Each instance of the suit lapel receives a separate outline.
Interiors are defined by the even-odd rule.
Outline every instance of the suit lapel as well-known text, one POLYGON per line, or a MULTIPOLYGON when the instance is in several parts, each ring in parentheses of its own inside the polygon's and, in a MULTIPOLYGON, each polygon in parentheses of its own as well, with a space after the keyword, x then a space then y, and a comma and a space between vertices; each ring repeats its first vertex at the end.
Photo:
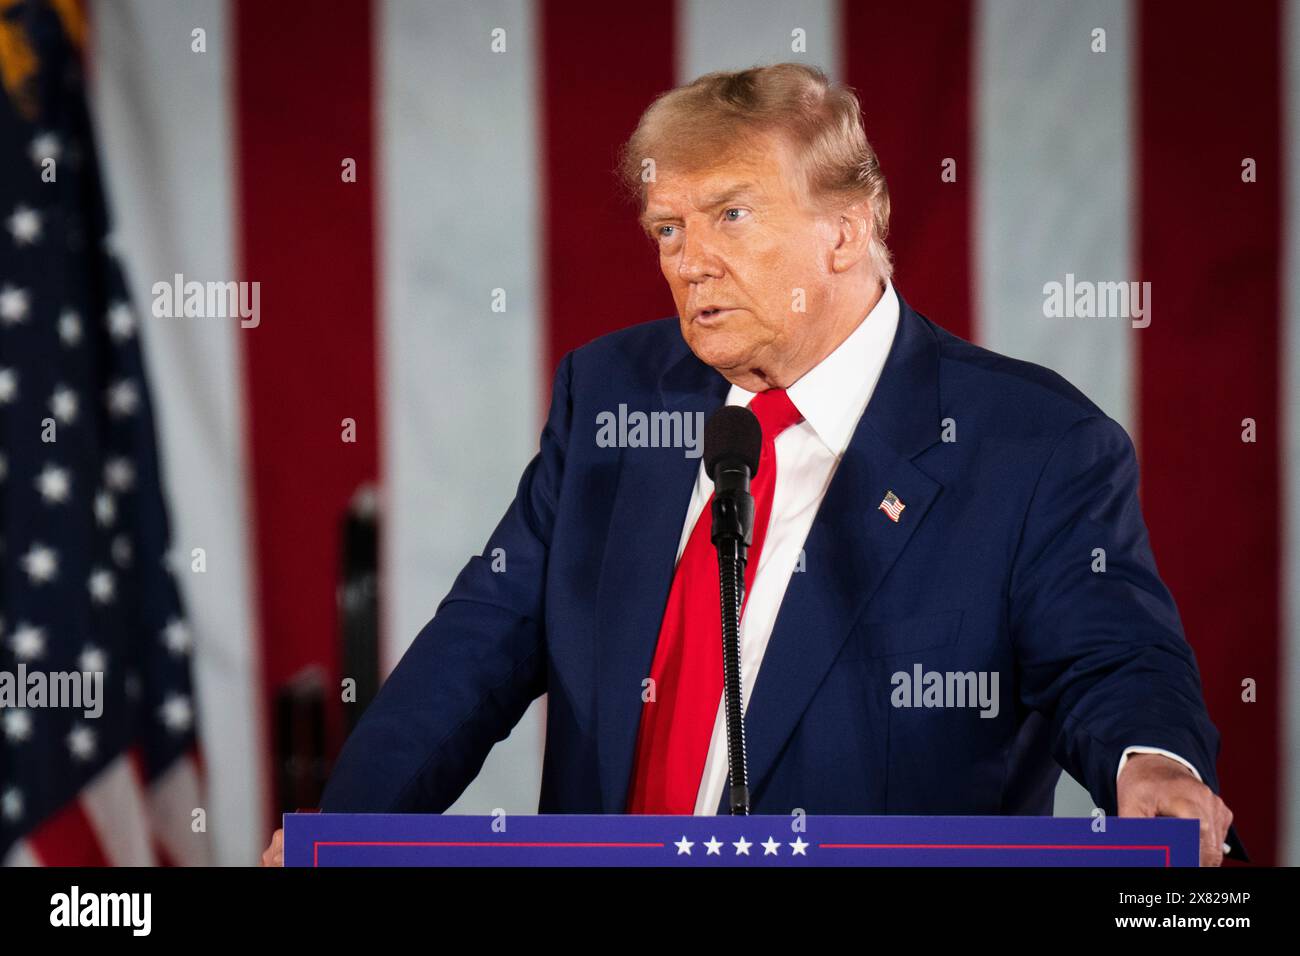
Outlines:
MULTIPOLYGON (((880 379, 828 489, 805 542, 805 570, 791 575, 752 693, 748 694, 745 719, 750 788, 754 792, 768 775, 853 627, 943 488, 910 460, 937 441, 940 434, 938 390, 938 347, 934 332, 900 297, 900 322, 880 379), (890 489, 907 506, 895 524, 877 507, 890 489)), ((717 812, 728 813, 725 793, 717 812)))
MULTIPOLYGON (((676 552, 701 459, 686 457, 682 448, 622 450, 618 484, 598 587, 597 694, 598 759, 603 809, 621 812, 626 804, 641 708, 642 681, 648 676, 675 566, 676 552)), ((677 343, 684 355, 670 366, 658 385, 663 410, 708 416, 723 404, 730 386, 724 377, 697 359, 681 341, 677 343)))

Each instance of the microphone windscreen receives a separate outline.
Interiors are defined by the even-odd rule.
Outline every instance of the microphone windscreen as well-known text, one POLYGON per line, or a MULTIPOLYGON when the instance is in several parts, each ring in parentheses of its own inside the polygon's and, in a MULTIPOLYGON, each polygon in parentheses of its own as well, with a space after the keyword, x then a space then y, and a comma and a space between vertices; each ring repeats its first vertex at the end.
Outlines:
POLYGON ((704 425, 703 454, 706 471, 710 478, 715 480, 715 470, 719 463, 729 460, 739 460, 748 467, 751 479, 757 475, 762 443, 762 430, 757 418, 747 407, 736 405, 726 405, 713 414, 704 425))

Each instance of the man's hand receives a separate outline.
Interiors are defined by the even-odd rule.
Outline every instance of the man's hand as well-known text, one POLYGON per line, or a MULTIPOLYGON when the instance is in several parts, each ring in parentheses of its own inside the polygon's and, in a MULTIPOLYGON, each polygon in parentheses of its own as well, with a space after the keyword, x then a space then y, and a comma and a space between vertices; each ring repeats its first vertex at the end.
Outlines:
POLYGON ((1124 817, 1148 817, 1163 816, 1200 819, 1200 866, 1218 866, 1222 864, 1224 840, 1234 816, 1226 804, 1181 763, 1159 754, 1136 753, 1130 755, 1118 779, 1117 789, 1119 816, 1124 817))
POLYGON ((272 836, 271 842, 262 855, 262 867, 283 867, 284 863, 283 856, 283 829, 277 829, 272 836))

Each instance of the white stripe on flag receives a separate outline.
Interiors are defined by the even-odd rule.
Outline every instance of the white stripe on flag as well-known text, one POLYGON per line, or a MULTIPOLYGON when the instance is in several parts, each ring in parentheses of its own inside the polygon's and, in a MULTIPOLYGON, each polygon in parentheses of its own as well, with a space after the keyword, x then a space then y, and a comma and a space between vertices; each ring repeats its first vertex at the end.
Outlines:
MULTIPOLYGON (((429 618, 470 556, 479 553, 511 500, 524 467, 538 447, 541 337, 537 204, 540 196, 537 31, 532 4, 517 0, 454 4, 385 0, 378 6, 379 250, 385 509, 383 555, 384 665, 390 669, 429 618), (495 54, 489 46, 495 29, 504 29, 505 52, 495 54), (505 294, 505 310, 492 311, 494 289, 505 294)), ((452 810, 535 812, 540 779, 543 705, 536 701, 509 738, 493 750, 479 776, 452 810)))
POLYGON ((171 768, 153 782, 148 799, 154 839, 162 846, 172 863, 182 866, 202 866, 212 864, 211 845, 205 832, 195 833, 192 827, 194 810, 203 806, 199 773, 193 757, 186 755, 174 763, 171 768))
POLYGON ((1133 258, 1132 84, 1134 31, 1127 0, 1084 0, 1066 5, 1043 4, 1033 0, 981 0, 976 6, 975 109, 978 167, 974 225, 977 296, 976 333, 981 344, 999 352, 1048 366, 1062 374, 1134 435, 1134 336, 1141 333, 1122 318, 1046 318, 1043 286, 1073 273, 1076 280, 1122 282, 1137 278, 1133 258), (1093 29, 1105 29, 1106 52, 1092 52, 1093 29))
POLYGON ((152 847, 147 806, 141 783, 130 755, 125 752, 114 760, 82 790, 79 800, 99 843, 105 859, 111 866, 152 866, 158 863, 152 847))
POLYGON ((41 862, 34 853, 26 840, 20 840, 12 846, 6 855, 1 865, 5 867, 32 867, 41 866, 41 862))
MULTIPOLYGON (((1132 30, 1127 2, 1085 0, 1065 6, 1044 5, 1033 0, 982 0, 977 4, 973 120, 978 172, 974 224, 977 341, 990 349, 1055 369, 1133 433, 1134 334, 1141 334, 1122 319, 1046 318, 1043 286, 1073 273, 1079 280, 1119 282, 1134 278, 1131 248, 1133 201, 1131 93, 1132 30), (1106 30, 1106 53, 1091 52, 1092 30, 1106 30)), ((1088 816, 1095 803, 1082 786, 1064 773, 1056 791, 1056 815, 1088 816)))
POLYGON ((677 27, 677 78, 684 83, 710 71, 742 69, 757 65, 793 61, 819 66, 833 78, 840 76, 840 27, 839 4, 833 0, 680 0, 677 27), (806 45, 803 53, 794 48, 797 39, 806 45))
POLYGON ((226 866, 256 862, 267 837, 260 662, 251 605, 251 557, 247 508, 242 384, 236 335, 256 333, 221 319, 154 320, 150 315, 150 286, 177 273, 199 281, 234 280, 230 99, 232 31, 226 0, 183 0, 162 4, 141 0, 122 0, 94 6, 95 115, 126 274, 139 317, 158 424, 161 465, 172 518, 173 548, 180 558, 178 581, 195 636, 199 735, 210 777, 209 818, 222 824, 213 830, 217 861, 226 866), (207 53, 191 53, 189 35, 199 25, 207 31, 207 53), (206 574, 190 573, 190 554, 197 547, 206 551, 206 574))
POLYGON ((1284 265, 1282 346, 1283 356, 1280 409, 1285 430, 1281 494, 1286 512, 1283 528, 1281 683, 1282 697, 1282 779, 1279 864, 1300 866, 1300 1, 1291 0, 1283 6, 1283 71, 1281 97, 1284 127, 1282 145, 1284 161, 1284 265))

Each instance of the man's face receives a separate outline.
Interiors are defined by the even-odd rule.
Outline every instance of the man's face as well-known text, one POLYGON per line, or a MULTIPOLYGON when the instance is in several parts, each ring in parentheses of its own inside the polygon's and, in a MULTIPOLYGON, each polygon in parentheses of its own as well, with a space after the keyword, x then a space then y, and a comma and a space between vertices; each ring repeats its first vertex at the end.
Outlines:
POLYGON ((660 170, 657 181, 649 184, 643 224, 658 245, 661 269, 672 290, 685 340, 697 356, 732 381, 753 391, 781 383, 782 372, 796 365, 817 346, 818 317, 830 291, 829 251, 835 242, 834 229, 804 199, 788 147, 774 137, 766 137, 763 147, 711 168, 695 172, 660 170))

